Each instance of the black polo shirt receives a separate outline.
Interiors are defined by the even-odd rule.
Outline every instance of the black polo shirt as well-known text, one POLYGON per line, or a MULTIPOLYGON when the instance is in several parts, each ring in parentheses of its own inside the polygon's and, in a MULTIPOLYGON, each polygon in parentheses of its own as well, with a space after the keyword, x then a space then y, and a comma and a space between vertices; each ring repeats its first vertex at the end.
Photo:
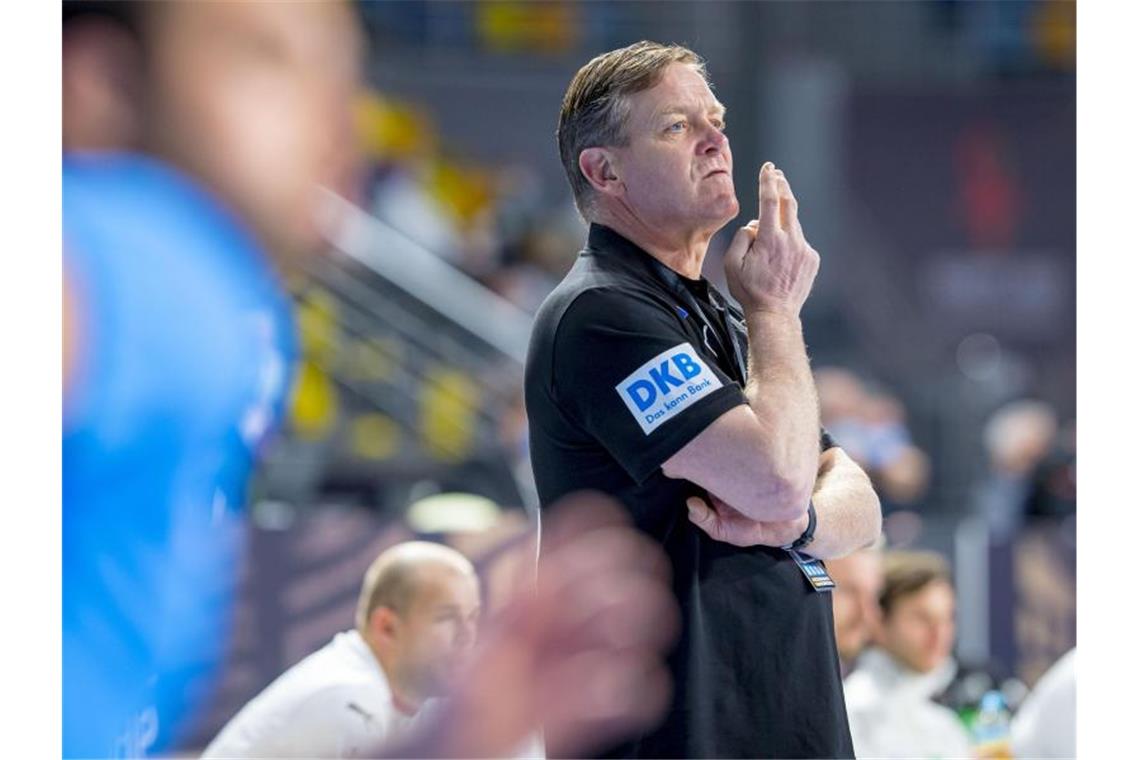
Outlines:
POLYGON ((698 282, 682 277, 609 228, 593 224, 586 247, 571 270, 538 311, 528 355, 525 385, 532 463, 543 507, 572 491, 592 488, 615 496, 628 509, 636 525, 659 542, 672 561, 674 590, 682 612, 682 635, 670 661, 675 690, 671 707, 660 727, 606 754, 615 757, 853 757, 832 624, 831 594, 815 592, 785 551, 763 547, 742 548, 714 541, 688 521, 685 499, 704 490, 687 481, 666 478, 660 466, 722 414, 746 401, 742 391, 748 342, 741 314, 703 278, 698 282))

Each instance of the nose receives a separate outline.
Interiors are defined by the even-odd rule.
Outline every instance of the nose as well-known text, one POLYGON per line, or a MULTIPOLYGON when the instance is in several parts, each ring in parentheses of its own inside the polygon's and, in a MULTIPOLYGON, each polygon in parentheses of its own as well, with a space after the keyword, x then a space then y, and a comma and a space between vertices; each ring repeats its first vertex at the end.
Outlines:
POLYGON ((698 147, 699 152, 706 155, 712 155, 724 151, 728 145, 728 139, 726 134, 706 119, 704 125, 704 135, 698 147))

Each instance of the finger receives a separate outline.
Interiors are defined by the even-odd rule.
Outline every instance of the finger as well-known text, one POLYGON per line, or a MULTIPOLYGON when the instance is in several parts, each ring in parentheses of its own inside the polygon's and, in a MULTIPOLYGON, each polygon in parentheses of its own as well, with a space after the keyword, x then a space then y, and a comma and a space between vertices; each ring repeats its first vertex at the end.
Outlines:
POLYGON ((690 521, 715 540, 722 540, 723 528, 719 517, 700 497, 690 497, 686 502, 690 521))
POLYGON ((577 572, 576 562, 580 562, 580 555, 590 552, 594 545, 625 545, 627 549, 601 555, 596 561, 586 563, 586 567, 598 570, 635 566, 639 572, 647 572, 662 577, 669 577, 668 562, 662 557, 656 544, 631 528, 628 516, 617 501, 601 493, 592 491, 580 491, 562 498, 542 519, 540 546, 542 559, 540 565, 554 566, 569 565, 577 572))
POLYGON ((690 518, 697 518, 701 520, 707 519, 710 509, 707 503, 699 497, 694 496, 687 498, 686 503, 690 518))
POLYGON ((686 500, 689 519, 696 524, 702 527, 711 521, 715 521, 716 515, 706 502, 702 499, 698 497, 691 497, 686 500))
POLYGON ((667 670, 657 661, 626 656, 615 658, 590 658, 568 661, 553 671, 547 693, 541 701, 550 705, 544 712, 543 736, 548 757, 584 757, 612 740, 639 728, 653 725, 667 708, 672 691, 672 682, 667 670))
POLYGON ((790 233, 796 232, 798 227, 798 204, 789 183, 781 171, 777 177, 777 186, 779 195, 780 221, 781 228, 790 233))
POLYGON ((556 548, 567 542, 572 542, 590 531, 628 525, 628 518, 618 503, 610 497, 595 491, 578 491, 570 494, 559 500, 542 519, 542 542, 544 551, 556 548))
POLYGON ((773 231, 777 228, 779 212, 779 197, 776 182, 775 165, 767 161, 760 170, 758 183, 759 187, 759 231, 773 231))
POLYGON ((746 225, 740 228, 733 237, 725 253, 725 267, 739 269, 745 255, 755 239, 758 227, 758 220, 752 220, 746 225))
POLYGON ((538 580, 541 588, 557 596, 567 587, 594 577, 615 577, 625 574, 635 574, 666 581, 671 573, 668 561, 657 545, 647 537, 631 529, 615 529, 591 531, 552 550, 545 544, 539 561, 538 580))
POLYGON ((743 297, 738 291, 738 283, 744 278, 745 262, 745 257, 755 241, 759 224, 758 220, 753 220, 738 230, 731 241, 724 257, 723 264, 730 291, 738 299, 743 297))
POLYGON ((559 606, 549 611, 554 618, 548 632, 549 644, 570 650, 593 648, 620 650, 639 648, 655 651, 665 651, 672 642, 678 621, 671 591, 663 582, 643 576, 627 574, 602 576, 564 588, 557 596, 559 606))

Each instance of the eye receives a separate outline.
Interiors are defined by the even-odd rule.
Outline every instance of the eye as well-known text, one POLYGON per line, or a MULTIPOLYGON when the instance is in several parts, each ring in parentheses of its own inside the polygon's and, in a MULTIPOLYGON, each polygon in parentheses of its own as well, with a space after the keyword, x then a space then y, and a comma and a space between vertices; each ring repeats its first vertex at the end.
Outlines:
POLYGON ((683 120, 681 120, 670 124, 666 131, 670 133, 677 134, 682 132, 686 129, 687 123, 683 120))
POLYGON ((717 119, 712 119, 711 122, 713 126, 721 132, 725 132, 727 128, 727 124, 723 120, 717 119))

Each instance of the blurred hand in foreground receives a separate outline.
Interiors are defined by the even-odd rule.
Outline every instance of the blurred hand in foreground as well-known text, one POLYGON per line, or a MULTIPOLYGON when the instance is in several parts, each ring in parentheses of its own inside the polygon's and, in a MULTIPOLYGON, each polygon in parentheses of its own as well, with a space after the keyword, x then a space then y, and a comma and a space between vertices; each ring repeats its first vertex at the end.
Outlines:
POLYGON ((656 724, 670 701, 671 683, 663 660, 676 638, 679 616, 669 585, 670 572, 666 558, 654 544, 630 527, 621 509, 610 499, 594 493, 569 496, 544 516, 538 578, 522 577, 500 613, 487 622, 468 666, 438 719, 400 747, 383 748, 385 756, 502 757, 516 751, 535 731, 542 731, 548 757, 581 756, 656 724))

